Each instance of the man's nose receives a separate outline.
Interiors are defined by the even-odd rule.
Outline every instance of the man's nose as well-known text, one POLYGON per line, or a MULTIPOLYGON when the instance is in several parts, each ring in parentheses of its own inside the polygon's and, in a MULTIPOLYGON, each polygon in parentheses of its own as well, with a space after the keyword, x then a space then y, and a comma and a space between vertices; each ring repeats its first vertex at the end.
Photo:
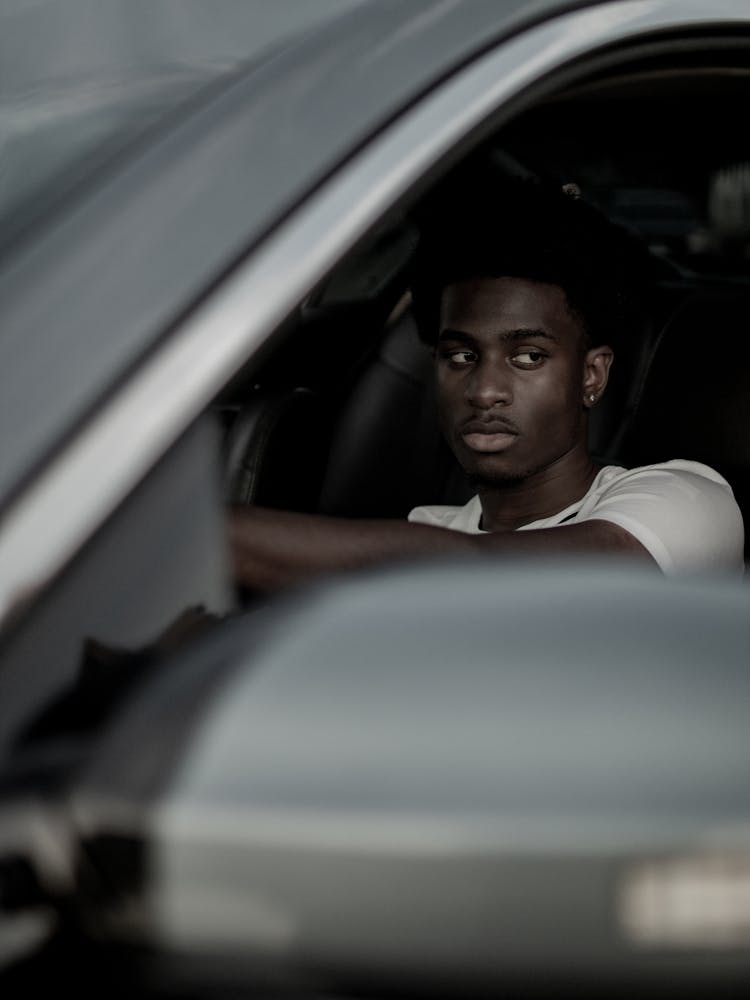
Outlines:
POLYGON ((490 409, 495 406, 500 405, 506 406, 512 404, 512 390, 510 373, 504 371, 496 366, 484 365, 476 366, 466 384, 466 396, 468 403, 480 409, 490 409))

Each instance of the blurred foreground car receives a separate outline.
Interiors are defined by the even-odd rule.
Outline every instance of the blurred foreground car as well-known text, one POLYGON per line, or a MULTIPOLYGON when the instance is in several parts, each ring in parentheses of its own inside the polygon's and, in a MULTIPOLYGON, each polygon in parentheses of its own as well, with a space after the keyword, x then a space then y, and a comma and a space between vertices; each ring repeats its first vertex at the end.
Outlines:
POLYGON ((437 436, 429 388, 429 356, 415 334, 404 273, 433 185, 474 155, 502 172, 568 181, 645 238, 653 254, 655 327, 622 353, 591 439, 597 458, 631 464, 676 457, 702 459, 725 473, 747 510, 750 389, 750 141, 743 126, 750 92, 750 10, 744 0, 615 0, 606 3, 461 0, 46 4, 15 1, 2 7, 4 187, 0 190, 0 392, 3 442, 0 472, 0 749, 3 765, 0 841, 0 954, 9 993, 76 967, 91 970, 91 988, 184 995, 405 992, 557 989, 564 980, 595 990, 747 991, 750 974, 749 628, 747 588, 710 579, 673 583, 602 565, 454 565, 383 572, 240 611, 229 573, 222 520, 226 500, 358 516, 403 516, 416 503, 460 500, 468 489, 437 436), (198 604, 216 617, 199 629, 181 615, 198 604), (15 57, 32 43, 45 75, 15 57))

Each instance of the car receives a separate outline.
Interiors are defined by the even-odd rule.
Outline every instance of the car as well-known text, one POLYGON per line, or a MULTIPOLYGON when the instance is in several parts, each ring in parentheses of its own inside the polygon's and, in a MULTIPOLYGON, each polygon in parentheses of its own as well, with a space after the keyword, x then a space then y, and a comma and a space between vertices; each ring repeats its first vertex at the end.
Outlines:
POLYGON ((225 537, 226 503, 251 503, 351 517, 403 517, 418 503, 461 499, 468 488, 438 436, 429 388, 430 355, 415 331, 407 268, 425 211, 442 182, 481 162, 504 176, 537 176, 572 185, 646 241, 653 271, 653 327, 621 353, 590 441, 597 458, 635 464, 679 456, 706 461, 728 477, 742 510, 748 511, 750 148, 742 124, 749 91, 750 12, 744 0, 715 0, 709 10, 688 0, 358 0, 36 3, 8 0, 1 12, 6 172, 0 207, 0 371, 4 457, 0 471, 0 816, 0 962, 7 996, 87 968, 83 989, 146 995, 344 995, 555 990, 746 992, 749 977, 748 598, 745 584, 708 577, 672 582, 601 562, 407 565, 325 581, 270 601, 235 589, 225 537))

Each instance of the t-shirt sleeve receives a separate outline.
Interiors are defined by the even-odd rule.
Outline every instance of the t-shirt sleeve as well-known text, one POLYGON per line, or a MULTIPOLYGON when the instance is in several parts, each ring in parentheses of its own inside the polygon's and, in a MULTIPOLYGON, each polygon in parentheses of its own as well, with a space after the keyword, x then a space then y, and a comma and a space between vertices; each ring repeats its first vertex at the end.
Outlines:
POLYGON ((407 520, 412 523, 425 524, 435 526, 445 527, 453 513, 453 508, 444 507, 435 505, 436 506, 422 506, 414 508, 408 514, 407 520))
POLYGON ((447 505, 441 505, 423 506, 412 509, 408 516, 408 520, 413 523, 418 523, 445 528, 465 533, 480 533, 481 506, 478 496, 474 496, 462 507, 447 505))
POLYGON ((580 520, 600 519, 616 524, 629 532, 647 549, 664 573, 671 574, 712 570, 742 573, 744 569, 743 553, 744 531, 741 513, 728 483, 713 470, 698 463, 682 463, 678 462, 629 470, 614 478, 595 499, 589 510, 582 510, 580 520))

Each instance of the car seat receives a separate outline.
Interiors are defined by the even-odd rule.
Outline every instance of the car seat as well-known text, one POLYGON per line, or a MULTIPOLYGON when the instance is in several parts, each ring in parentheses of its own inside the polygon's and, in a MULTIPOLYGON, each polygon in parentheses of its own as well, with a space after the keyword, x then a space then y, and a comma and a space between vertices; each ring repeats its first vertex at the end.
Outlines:
POLYGON ((359 305, 307 310, 294 321, 260 366, 244 374, 226 390, 216 406, 225 429, 223 449, 225 499, 232 504, 250 504, 306 512, 317 511, 335 415, 341 406, 342 386, 349 386, 371 357, 373 343, 385 320, 377 311, 359 305))
POLYGON ((405 517, 414 506, 430 503, 464 503, 474 492, 444 441, 437 422, 437 413, 432 384, 431 349, 420 340, 412 313, 407 308, 385 333, 377 352, 354 385, 337 421, 321 496, 320 511, 327 514, 361 517, 405 517))
POLYGON ((238 411, 230 425, 224 444, 225 494, 228 502, 242 505, 253 504, 275 508, 310 512, 316 509, 321 482, 327 444, 326 413, 319 395, 309 389, 301 387, 293 389, 256 390, 238 411))
MULTIPOLYGON (((704 462, 729 480, 747 525, 750 508, 750 296, 736 289, 700 291, 687 299, 666 324, 656 342, 639 393, 632 422, 620 455, 620 463, 629 466, 645 465, 673 459, 686 459, 704 462)), ((746 532, 746 559, 749 554, 746 532)))

